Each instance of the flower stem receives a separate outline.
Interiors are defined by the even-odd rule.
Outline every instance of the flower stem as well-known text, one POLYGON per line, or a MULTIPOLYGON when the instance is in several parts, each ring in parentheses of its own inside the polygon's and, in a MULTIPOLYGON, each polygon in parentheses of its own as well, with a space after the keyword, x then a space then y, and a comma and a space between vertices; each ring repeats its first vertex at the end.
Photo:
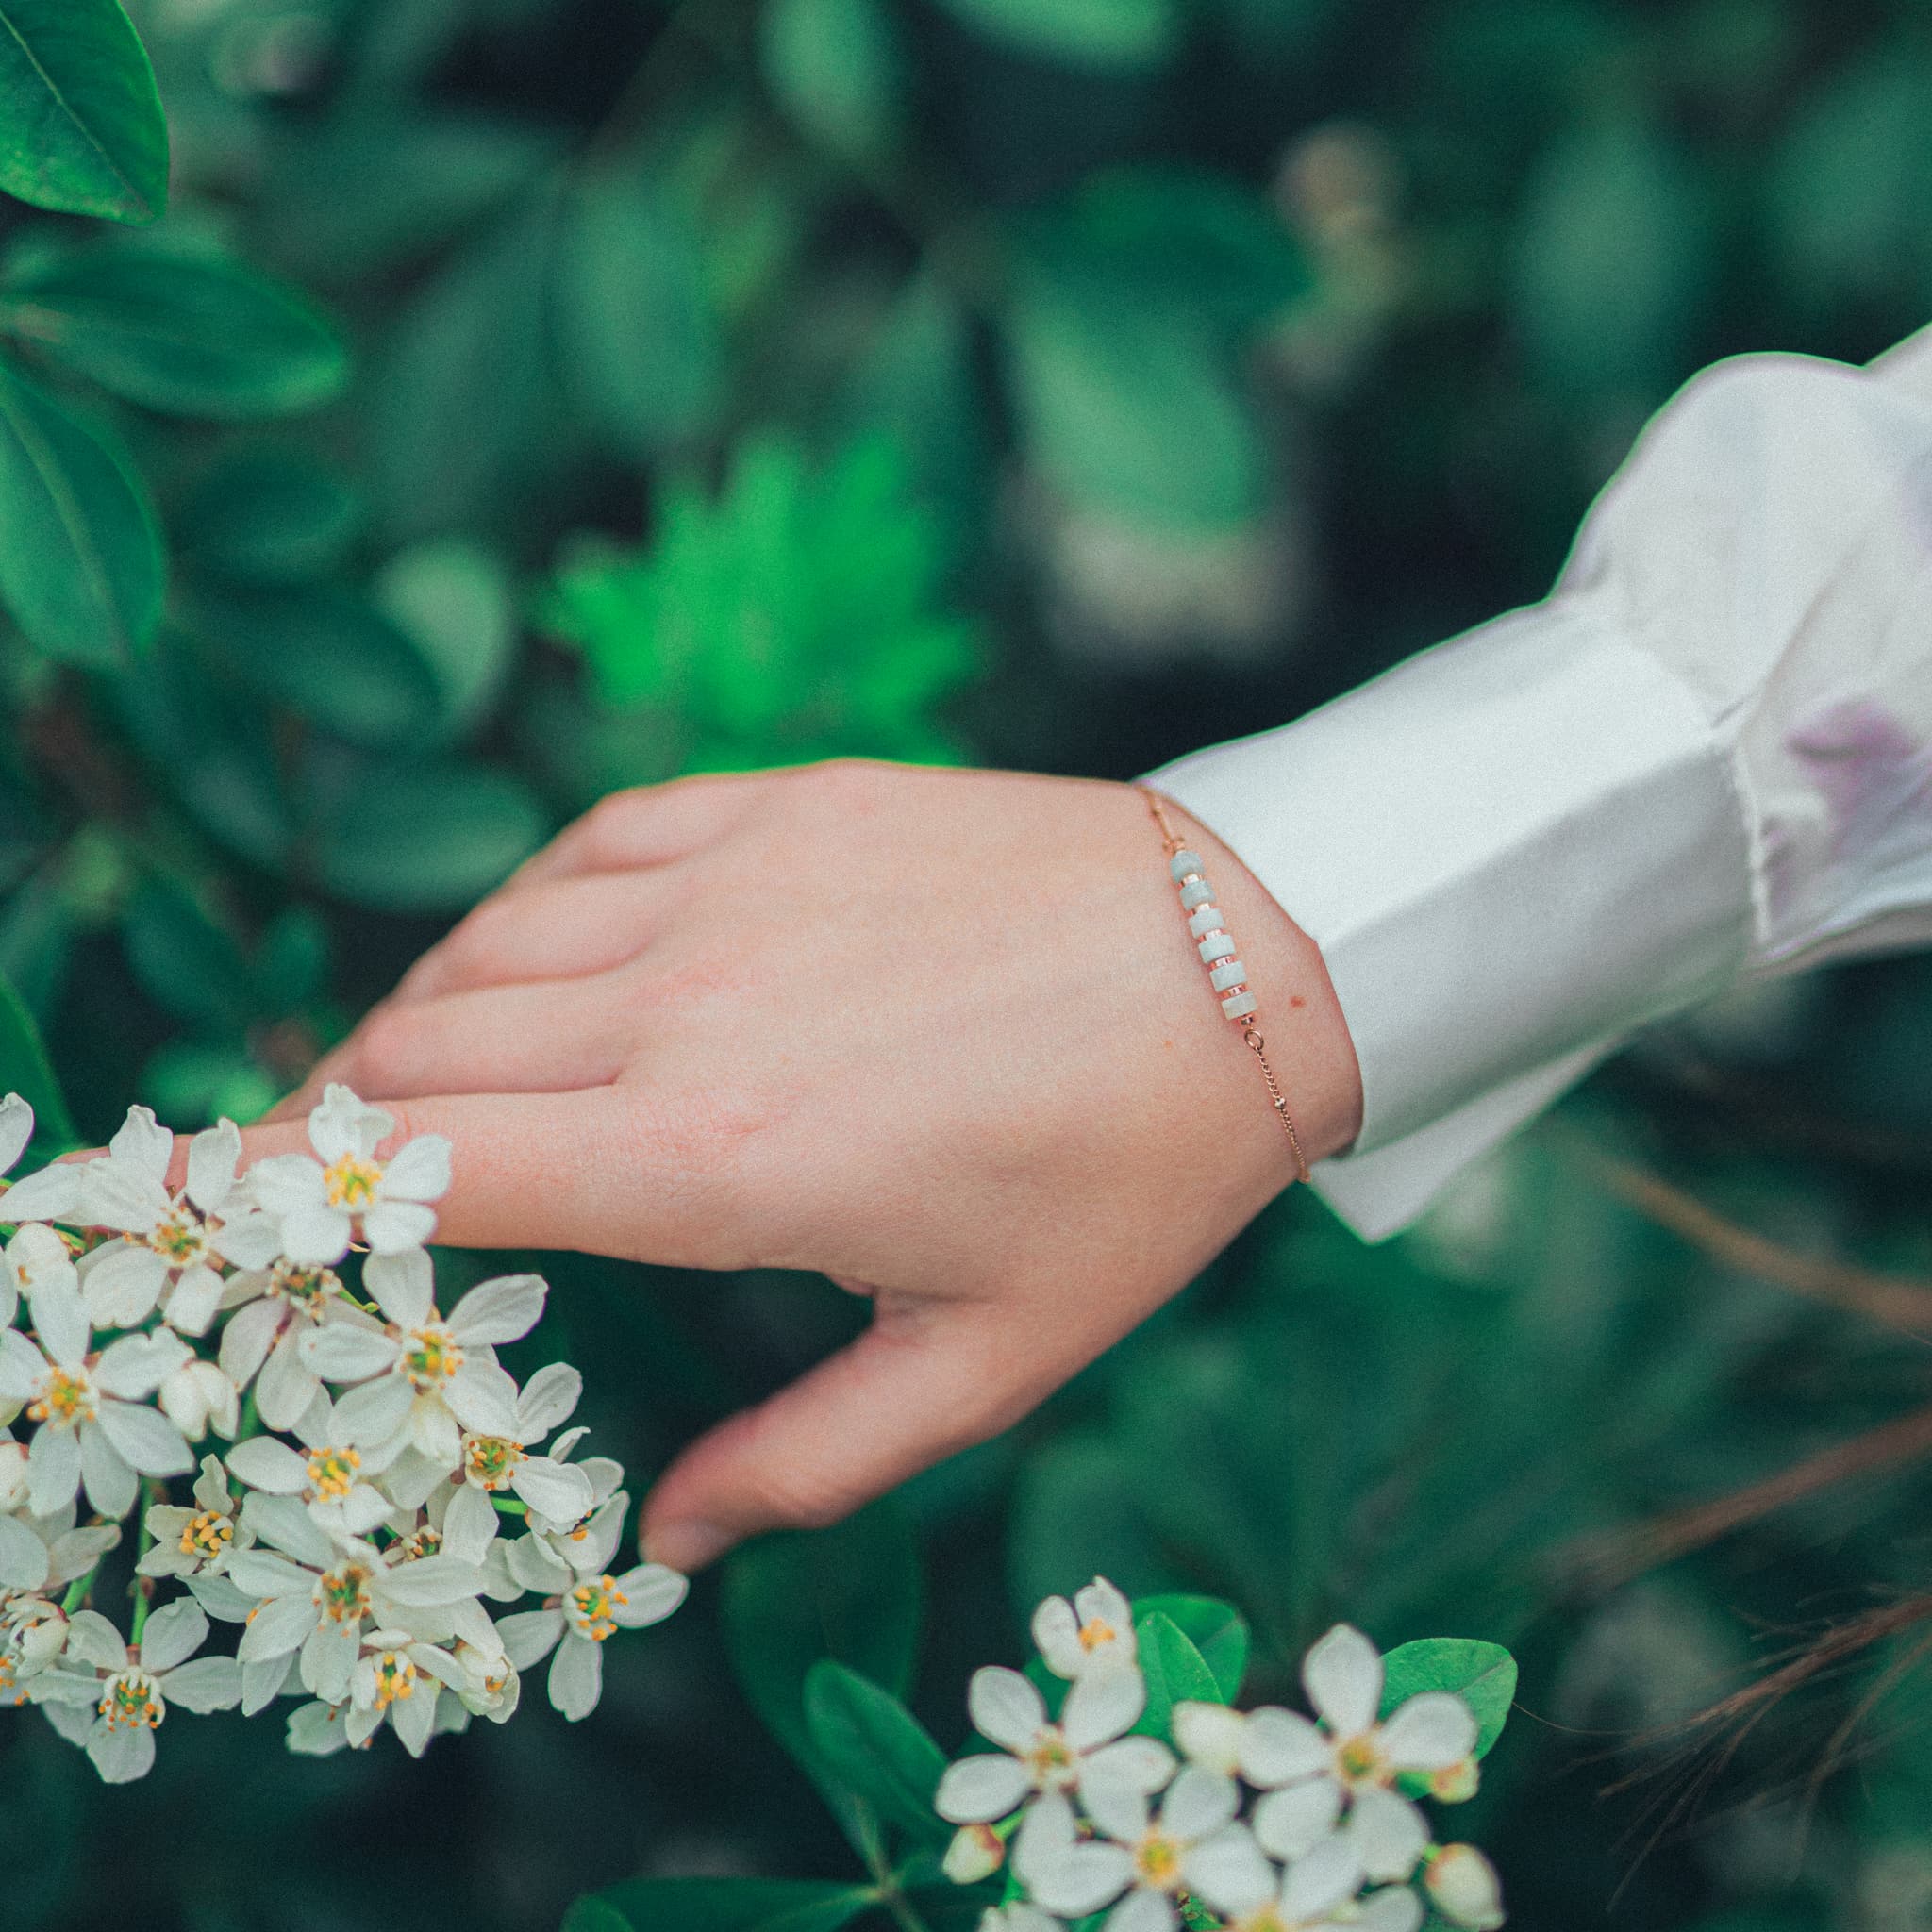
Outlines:
POLYGON ((87 1602, 102 1565, 103 1557, 83 1575, 74 1580, 70 1585, 61 1602, 60 1608, 63 1615, 71 1615, 87 1602))

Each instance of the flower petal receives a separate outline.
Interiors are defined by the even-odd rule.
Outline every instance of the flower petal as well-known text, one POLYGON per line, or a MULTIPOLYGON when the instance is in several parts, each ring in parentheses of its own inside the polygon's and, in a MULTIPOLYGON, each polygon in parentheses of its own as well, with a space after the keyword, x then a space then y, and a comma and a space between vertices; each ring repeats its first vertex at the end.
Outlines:
POLYGON ((21 1157, 31 1139, 34 1125, 34 1113, 30 1105, 16 1092, 9 1091, 0 1103, 0 1174, 9 1170, 21 1157))
POLYGON ((688 1576, 664 1565, 646 1563, 630 1569, 615 1579, 618 1593, 627 1600, 612 1608, 612 1619, 624 1629, 641 1629, 665 1620, 684 1603, 690 1589, 688 1576))
POLYGON ((236 1443, 228 1454, 228 1466, 235 1477, 254 1489, 278 1495, 297 1495, 308 1485, 308 1458, 274 1437, 262 1435, 236 1443))
POLYGON ((466 1482, 453 1493, 442 1524, 443 1551, 461 1561, 480 1564, 498 1529, 497 1513, 488 1494, 466 1482))
POLYGON ((264 1363, 279 1331, 283 1310, 277 1300, 261 1296, 234 1310, 224 1326, 218 1357, 220 1365, 238 1388, 245 1388, 264 1363))
POLYGON ((349 1215, 324 1203, 311 1203, 280 1217, 280 1242, 284 1255, 291 1261, 308 1266, 334 1266, 347 1252, 354 1229, 349 1215))
POLYGON ((393 1365, 401 1350, 391 1337, 344 1323, 333 1323, 309 1328, 300 1338, 297 1346, 298 1358, 310 1373, 324 1380, 340 1383, 358 1382, 381 1374, 393 1365))
POLYGON ((152 1109, 144 1106, 130 1107, 126 1118, 108 1142, 108 1157, 115 1165, 123 1165, 158 1184, 164 1183, 173 1154, 175 1137, 170 1130, 159 1125, 152 1109))
POLYGON ((1025 1768, 1017 1757, 1004 1754, 976 1754, 951 1763, 942 1776, 933 1804, 941 1818, 956 1824, 991 1823, 1006 1817, 1021 1804, 1032 1787, 1025 1768))
POLYGON ((498 1345, 520 1340, 541 1319, 548 1290, 541 1276, 525 1274, 495 1277, 478 1284, 458 1301, 448 1318, 448 1325, 465 1346, 498 1345))
POLYGON ((1071 1603, 1064 1597, 1050 1597, 1039 1604, 1031 1622, 1031 1637, 1043 1660, 1056 1674, 1070 1679, 1079 1675, 1087 1657, 1078 1640, 1078 1620, 1071 1603))
POLYGON ((541 1369, 524 1387, 519 1401, 520 1430, 517 1439, 527 1446, 541 1441, 571 1416, 580 1400, 583 1385, 581 1374, 568 1363, 557 1362, 541 1369))
POLYGON ((81 1189, 81 1163, 61 1162, 22 1177, 5 1192, 6 1218, 12 1221, 71 1221, 77 1209, 81 1189))
POLYGON ((240 1132, 233 1121, 223 1117, 216 1124, 195 1135, 191 1141, 186 1167, 186 1193, 189 1200, 205 1214, 218 1214, 233 1188, 242 1148, 240 1132))
POLYGON ((1243 1714, 1218 1704, 1184 1700, 1174 1706, 1171 1729, 1176 1744, 1189 1759, 1225 1775, 1233 1774, 1240 1769, 1243 1736, 1247 1720, 1243 1714))
POLYGON ((1111 1664, 1082 1673, 1070 1692, 1062 1713, 1061 1727, 1074 1750, 1083 1752, 1129 1731, 1145 1707, 1145 1682, 1138 1667, 1111 1664))
POLYGON ((594 1499, 589 1476, 574 1465, 556 1462, 545 1457, 525 1456, 518 1462, 511 1478, 511 1488, 529 1508, 555 1521, 575 1522, 591 1511, 594 1499))
POLYGON ((1039 1691, 1022 1674, 1002 1666, 986 1666, 976 1670, 969 1685, 968 1708, 976 1730, 990 1741, 1015 1751, 1025 1748, 1046 1721, 1046 1708, 1039 1691))
POLYGON ((1376 1721, 1383 1683, 1381 1657, 1368 1638, 1353 1627, 1342 1624, 1332 1628, 1306 1654, 1302 1673, 1305 1688, 1318 1713, 1340 1738, 1352 1739, 1367 1731, 1376 1721))
POLYGON ((387 1443, 404 1428, 415 1398, 409 1384, 400 1375, 387 1374, 348 1391, 334 1407, 334 1429, 344 1442, 359 1447, 372 1447, 387 1443))
POLYGON ((1121 1901, 1105 1922, 1103 1932, 1173 1932, 1179 1922, 1174 1905, 1166 1893, 1138 1888, 1121 1901))
POLYGON ((156 1753, 155 1730, 144 1727, 108 1726, 97 1724, 89 1737, 86 1751, 102 1781, 108 1784, 125 1784, 140 1780, 152 1769, 156 1753))
POLYGON ((434 1268, 429 1256, 419 1249, 401 1254, 373 1256, 364 1263, 364 1287, 386 1317, 403 1329, 412 1329, 425 1325, 434 1313, 434 1268))
POLYGON ((0 1594, 8 1590, 38 1591, 48 1582, 49 1567, 49 1546, 25 1524, 12 1516, 0 1516, 0 1594))
POLYGON ((293 1154, 269 1157, 257 1161, 248 1169, 246 1177, 249 1195, 262 1210, 278 1219, 326 1206, 326 1184, 321 1166, 308 1156, 293 1154))
POLYGON ((192 1598, 177 1598, 152 1613, 145 1625, 140 1647, 141 1667, 152 1674, 171 1671, 192 1656, 208 1639, 209 1624, 207 1615, 192 1598))
POLYGON ((328 1083, 322 1101, 310 1112, 308 1124, 311 1143, 324 1162, 333 1162, 346 1156, 366 1161, 374 1158, 377 1145, 394 1129, 394 1120, 387 1111, 363 1102, 345 1084, 328 1083))
POLYGON ((223 1287, 222 1276, 206 1264, 196 1264, 182 1271, 166 1301, 166 1320, 180 1334, 198 1337, 206 1334, 219 1307, 223 1287))
POLYGON ((426 1134, 412 1138, 385 1164, 381 1188, 385 1200, 419 1203, 436 1202, 448 1192, 451 1183, 451 1142, 441 1135, 426 1134))
POLYGON ((1274 1867, 1263 1855, 1250 1830, 1235 1825, 1190 1848, 1183 1857, 1182 1876, 1187 1888, 1224 1915, 1245 1916, 1272 1899, 1276 1893, 1278 1880, 1274 1867))
POLYGON ((1263 1707, 1248 1714, 1243 1729, 1240 1754, 1240 1772, 1250 1784, 1265 1790, 1324 1774, 1332 1767, 1334 1745, 1307 1717, 1274 1707, 1263 1707))
MULTIPOLYGON (((198 1715, 234 1708, 242 1701, 243 1670, 235 1658, 225 1657, 198 1657, 169 1673, 161 1686, 167 1703, 198 1715)), ((144 1659, 148 1649, 145 1640, 142 1647, 144 1659)))
POLYGON ((143 1245, 125 1245, 107 1250, 88 1272, 82 1299, 96 1326, 132 1328, 150 1316, 168 1279, 168 1268, 159 1254, 143 1245))
POLYGON ((37 1431, 30 1445, 27 1467, 29 1509, 37 1516, 46 1516, 72 1503, 82 1477, 81 1451, 74 1430, 43 1426, 37 1431))
POLYGON ((520 1671, 529 1670, 552 1651, 564 1634, 567 1623, 560 1609, 547 1609, 510 1615, 500 1620, 496 1626, 508 1658, 520 1671))
MULTIPOLYGON (((195 1469, 196 1458, 178 1428, 158 1411, 142 1406, 112 1400, 103 1400, 98 1407, 97 1427, 132 1469, 147 1475, 185 1474, 195 1469)), ((84 1425, 82 1432, 84 1459, 90 1430, 84 1425)), ((123 1512, 108 1510, 102 1513, 117 1515, 123 1512)))
POLYGON ((1252 1822, 1257 1840, 1270 1855, 1286 1862, 1302 1857, 1334 1831, 1341 1811, 1342 1794, 1340 1786, 1328 1778, 1306 1782, 1269 1793, 1256 1807, 1252 1822))
POLYGON ((517 1425, 516 1387, 508 1373, 491 1360, 474 1358, 465 1360, 442 1387, 443 1401, 464 1429, 476 1434, 504 1437, 513 1440, 517 1425))
POLYGON ((1419 1932, 1424 1915, 1422 1902, 1413 1891, 1404 1886, 1379 1890, 1364 1898, 1351 1923, 1351 1932, 1419 1932))
MULTIPOLYGON (((81 1477, 90 1504, 100 1516, 120 1521, 133 1509, 139 1494, 138 1475, 97 1421, 82 1424, 77 1430, 81 1477)), ((192 1457, 184 1441, 180 1450, 187 1466, 192 1466, 192 1457)), ((109 1405, 102 1405, 103 1417, 109 1405)))
POLYGON ((151 1396, 165 1379, 192 1359, 192 1350, 176 1336, 162 1330, 151 1334, 121 1336, 102 1352, 94 1370, 94 1380, 104 1392, 125 1401, 142 1401, 151 1396))
POLYGON ((407 1201, 378 1200, 362 1213, 362 1234, 369 1247, 375 1256, 391 1256, 420 1250, 433 1238, 437 1223, 432 1208, 407 1201))
POLYGON ((1181 1770, 1169 1790, 1162 1807, 1162 1824, 1168 1834, 1185 1843, 1197 1842, 1222 1830, 1233 1821, 1240 1807, 1240 1791, 1233 1779, 1204 1768, 1191 1765, 1181 1770))
POLYGON ((80 1294, 62 1282, 47 1284, 29 1298, 35 1332, 46 1356, 56 1364, 70 1371, 82 1366, 90 1337, 90 1324, 80 1294))
POLYGON ((1428 1826, 1418 1807, 1397 1793, 1384 1789, 1357 1791, 1344 1828, 1367 1878, 1378 1881, 1400 1881, 1409 1876, 1429 1841, 1428 1826))
POLYGON ((1290 1865, 1284 1876, 1282 1894, 1283 1916, 1293 1925, 1319 1920, 1357 1892, 1363 1879, 1356 1850, 1344 1835, 1335 1834, 1321 1840, 1303 1857, 1290 1865))
POLYGON ((1397 1769, 1425 1771, 1445 1769, 1473 1754, 1479 1735, 1475 1718, 1463 1699, 1446 1691, 1423 1692, 1405 1701, 1382 1726, 1381 1746, 1386 1759, 1397 1769))
POLYGON ((593 1712, 602 1691, 601 1644, 567 1633, 553 1656, 547 1685, 550 1703, 570 1722, 579 1721, 593 1712))

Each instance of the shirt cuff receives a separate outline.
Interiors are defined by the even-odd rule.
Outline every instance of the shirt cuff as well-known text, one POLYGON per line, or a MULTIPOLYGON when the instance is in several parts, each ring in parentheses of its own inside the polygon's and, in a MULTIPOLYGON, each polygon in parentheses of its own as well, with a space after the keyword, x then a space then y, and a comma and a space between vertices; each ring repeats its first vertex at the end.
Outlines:
POLYGON ((1753 924, 1749 821, 1726 755, 1690 688, 1571 596, 1514 612, 1426 652, 1291 725, 1188 756, 1145 778, 1227 843, 1320 948, 1355 1045, 1363 1083, 1363 1126, 1354 1148, 1315 1167, 1315 1185, 1340 1215, 1369 1240, 1406 1225, 1453 1175, 1548 1104, 1636 1027, 1724 990, 1743 969, 1753 924))

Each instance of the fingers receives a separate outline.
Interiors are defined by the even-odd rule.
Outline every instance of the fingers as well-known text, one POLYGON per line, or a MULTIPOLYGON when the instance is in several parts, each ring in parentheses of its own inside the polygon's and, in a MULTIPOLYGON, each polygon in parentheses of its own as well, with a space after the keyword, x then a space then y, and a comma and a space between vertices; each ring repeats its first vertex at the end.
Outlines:
MULTIPOLYGON (((441 1134, 454 1147, 452 1188, 437 1207, 437 1244, 509 1248, 553 1248, 601 1253, 666 1265, 708 1269, 757 1266, 762 1253, 746 1236, 738 1190, 699 1112, 688 1116, 671 1102, 653 1113, 635 1091, 606 1088, 566 1094, 451 1094, 389 1106, 398 1126, 380 1150, 385 1156, 417 1134, 441 1134)), ((259 1124, 242 1132, 244 1165, 275 1154, 311 1153, 304 1122, 259 1124)))
POLYGON ((698 775, 608 795, 523 866, 511 882, 512 889, 528 882, 662 865, 692 855, 729 829, 750 808, 760 789, 774 781, 765 774, 698 775))
MULTIPOLYGON (((391 1000, 373 1009, 347 1041, 328 1057, 326 1078, 344 1082, 364 1099, 379 1102, 414 1095, 508 1092, 569 1092, 608 1085, 623 1066, 627 1050, 623 983, 602 974, 585 979, 486 988, 408 1002, 391 1000)), ((319 1068, 307 1084, 318 1091, 319 1068)))
POLYGON ((687 1572, 702 1567, 748 1536, 768 1529, 828 1524, 944 1457, 994 1435, 1026 1410, 1040 1391, 1013 1389, 1011 1346, 1002 1347, 978 1304, 929 1305, 902 1317, 887 1306, 861 1338, 758 1407, 734 1416, 684 1451, 646 1500, 641 1538, 650 1558, 687 1572))
POLYGON ((661 869, 534 880, 514 884, 485 901, 410 969, 391 998, 415 1001, 489 986, 579 978, 611 970, 638 957, 653 939, 679 886, 675 875, 661 869))

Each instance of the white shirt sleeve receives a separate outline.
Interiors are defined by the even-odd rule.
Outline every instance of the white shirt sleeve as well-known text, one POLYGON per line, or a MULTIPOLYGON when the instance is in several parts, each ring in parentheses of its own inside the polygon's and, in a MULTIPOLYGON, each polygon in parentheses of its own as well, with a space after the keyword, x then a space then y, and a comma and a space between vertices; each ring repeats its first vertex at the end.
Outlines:
POLYGON ((1429 650, 1291 725, 1186 757, 1147 778, 1229 845, 1322 949, 1362 1067, 1364 1124, 1351 1151, 1316 1165, 1314 1185, 1360 1234, 1378 1239, 1409 1222, 1454 1174, 1553 1100, 1636 1029, 1757 974, 1932 941, 1932 329, 1863 369, 1790 355, 1736 358, 1701 374, 1654 419, 1594 506, 1551 596, 1429 650))

